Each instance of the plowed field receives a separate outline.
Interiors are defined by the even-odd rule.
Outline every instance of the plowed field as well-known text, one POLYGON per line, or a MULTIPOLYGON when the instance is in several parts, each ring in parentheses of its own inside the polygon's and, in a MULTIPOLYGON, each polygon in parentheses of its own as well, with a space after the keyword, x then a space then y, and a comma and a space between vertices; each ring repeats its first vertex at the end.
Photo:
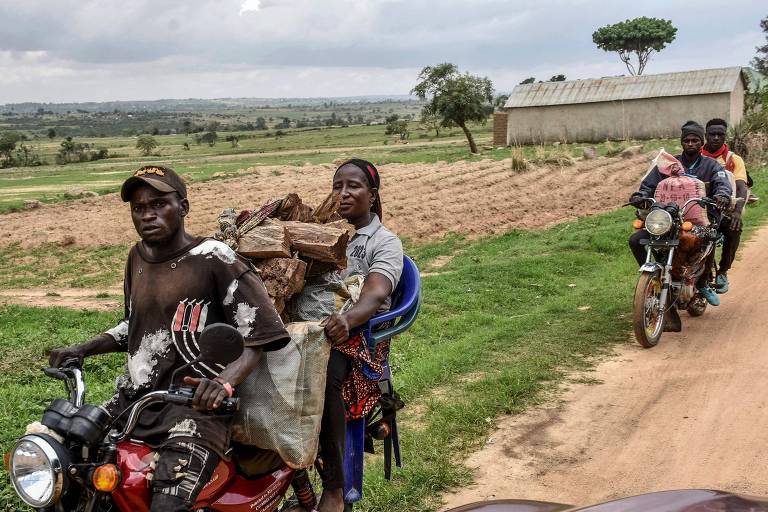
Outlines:
MULTIPOLYGON (((631 158, 601 158, 565 167, 541 167, 522 172, 512 170, 510 160, 423 164, 393 164, 381 166, 384 223, 394 232, 413 241, 434 240, 452 232, 475 238, 516 228, 540 228, 580 216, 614 209, 624 202, 647 169, 648 156, 639 155, 631 158)), ((19 242, 26 246, 61 241, 83 245, 115 244, 137 239, 126 207, 117 193, 104 196, 46 206, 33 210, 0 216, 0 244, 19 242)), ((191 209, 187 227, 194 234, 209 235, 216 229, 216 217, 226 207, 253 208, 274 197, 296 191, 308 204, 316 204, 329 192, 333 171, 329 165, 307 166, 300 167, 260 167, 241 170, 240 177, 190 185, 189 190, 191 209)))

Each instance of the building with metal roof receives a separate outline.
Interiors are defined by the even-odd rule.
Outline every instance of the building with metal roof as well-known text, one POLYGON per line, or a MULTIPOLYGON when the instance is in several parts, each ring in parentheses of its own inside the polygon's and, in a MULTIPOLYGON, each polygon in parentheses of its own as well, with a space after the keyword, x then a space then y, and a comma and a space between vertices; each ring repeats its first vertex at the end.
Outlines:
POLYGON ((494 145, 507 145, 554 142, 596 142, 612 139, 642 139, 680 136, 680 126, 690 118, 703 124, 711 118, 722 118, 732 124, 741 120, 744 105, 745 81, 740 67, 732 67, 650 75, 613 77, 597 79, 522 84, 515 87, 505 105, 502 113, 494 116, 494 145))

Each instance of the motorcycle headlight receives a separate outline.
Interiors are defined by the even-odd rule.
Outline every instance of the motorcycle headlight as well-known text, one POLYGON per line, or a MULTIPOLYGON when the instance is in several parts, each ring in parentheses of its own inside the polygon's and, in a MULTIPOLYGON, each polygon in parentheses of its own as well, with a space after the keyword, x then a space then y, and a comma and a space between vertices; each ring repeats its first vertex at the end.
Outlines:
POLYGON ((645 220, 645 228, 651 235, 660 236, 666 233, 671 229, 673 221, 671 215, 667 211, 660 209, 655 209, 649 212, 645 220))
MULTIPOLYGON (((28 435, 21 438, 16 444, 11 453, 9 464, 11 482, 19 497, 27 504, 35 508, 43 508, 55 503, 61 496, 64 484, 63 463, 54 446, 55 441, 38 435, 28 435)), ((63 447, 59 447, 58 452, 64 452, 63 447)))

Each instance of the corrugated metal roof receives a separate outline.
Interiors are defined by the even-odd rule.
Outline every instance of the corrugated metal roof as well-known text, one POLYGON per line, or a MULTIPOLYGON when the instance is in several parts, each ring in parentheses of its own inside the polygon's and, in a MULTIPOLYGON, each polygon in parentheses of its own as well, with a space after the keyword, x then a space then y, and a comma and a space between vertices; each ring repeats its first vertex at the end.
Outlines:
POLYGON ((547 82, 531 84, 522 84, 515 87, 506 103, 504 108, 514 108, 553 105, 602 102, 661 97, 724 93, 733 91, 741 77, 741 67, 700 70, 650 75, 613 77, 560 82, 547 82))

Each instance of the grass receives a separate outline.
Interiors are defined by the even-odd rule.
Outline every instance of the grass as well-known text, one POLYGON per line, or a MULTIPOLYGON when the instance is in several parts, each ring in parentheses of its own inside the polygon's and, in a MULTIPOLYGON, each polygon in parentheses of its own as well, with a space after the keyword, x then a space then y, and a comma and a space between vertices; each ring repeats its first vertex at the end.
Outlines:
MULTIPOLYGON (((407 249, 422 269, 432 270, 437 261, 452 258, 423 281, 424 303, 421 316, 412 329, 394 341, 392 359, 397 389, 409 404, 402 412, 404 468, 394 471, 391 483, 383 480, 381 459, 369 458, 365 482, 365 498, 358 508, 364 511, 394 510, 408 512, 434 510, 439 506, 442 492, 470 481, 472 475, 462 463, 468 453, 480 447, 499 415, 519 412, 540 401, 575 370, 588 368, 615 343, 625 342, 630 335, 629 316, 637 267, 626 245, 632 214, 628 209, 556 226, 541 232, 516 231, 475 242, 454 235, 434 244, 416 245, 406 240, 407 249)), ((38 419, 47 402, 60 394, 59 385, 42 377, 39 371, 48 349, 81 341, 114 324, 120 313, 76 312, 64 309, 0 306, 0 348, 5 356, 0 364, 0 444, 5 451, 27 423, 38 419)), ((86 367, 93 402, 106 398, 121 365, 119 356, 90 359, 86 367)), ((118 248, 101 249, 113 276, 106 269, 96 280, 119 281, 118 248)), ((750 206, 746 218, 748 233, 768 217, 768 201, 750 206)), ((756 195, 768 195, 768 168, 753 172, 756 195)), ((6 483, 0 484, 0 509, 12 510, 15 502, 6 483)), ((0 277, 10 281, 10 270, 4 270, 0 277)), ((57 276, 64 283, 71 269, 57 276)), ((59 268, 69 258, 59 256, 59 268)), ((78 254, 72 247, 60 251, 78 254)), ((0 482, 7 482, 7 475, 1 474, 0 482)))

